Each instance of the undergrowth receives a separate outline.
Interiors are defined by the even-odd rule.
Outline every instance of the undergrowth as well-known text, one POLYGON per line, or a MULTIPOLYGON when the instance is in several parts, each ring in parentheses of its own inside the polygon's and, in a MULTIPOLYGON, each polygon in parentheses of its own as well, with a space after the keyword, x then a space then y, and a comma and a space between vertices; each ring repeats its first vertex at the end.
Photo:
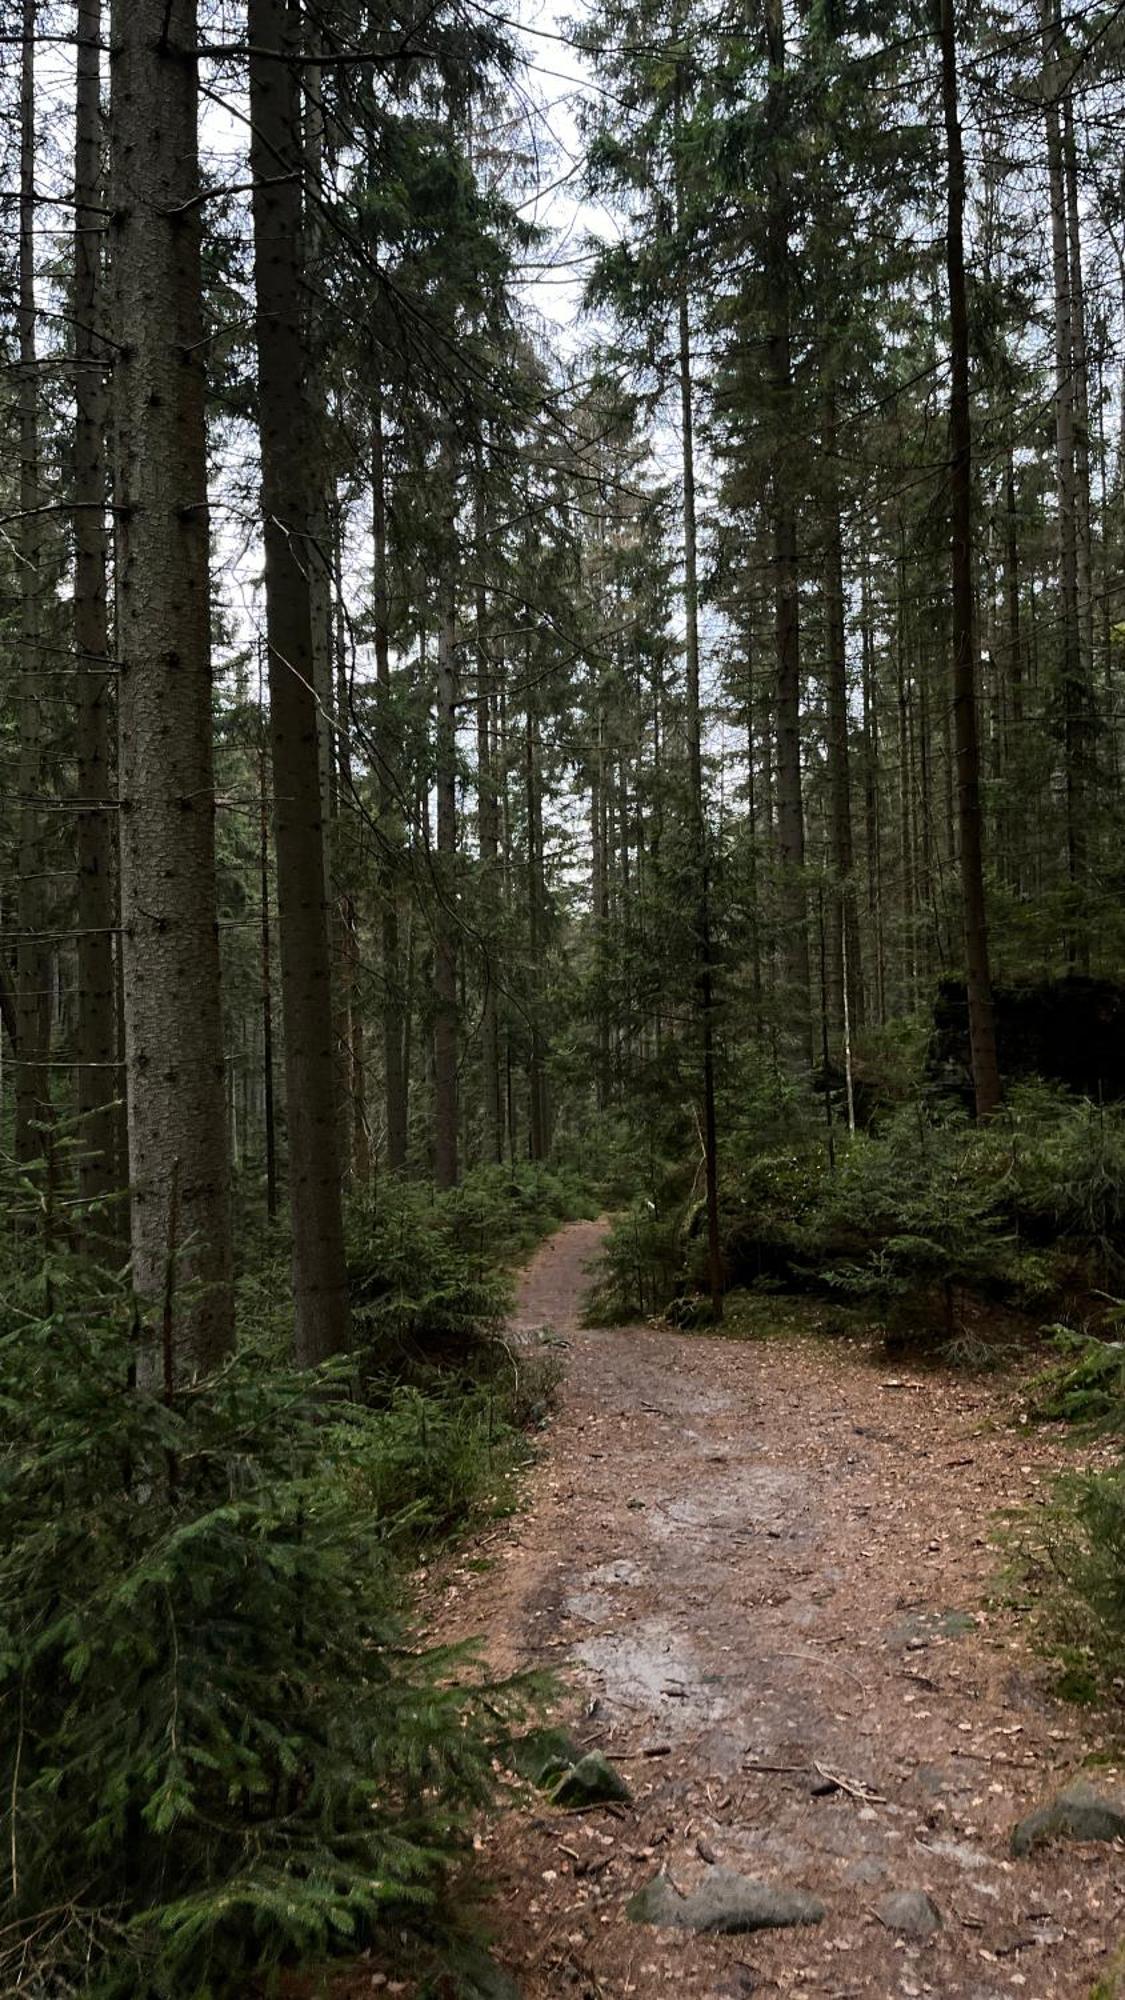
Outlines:
POLYGON ((540 1692, 530 1683, 490 1684, 470 1654, 420 1648, 411 1623, 409 1570, 443 1538, 514 1504, 512 1476, 529 1451, 523 1429, 546 1414, 558 1368, 549 1347, 513 1353, 500 1334, 508 1293, 504 1265, 557 1220, 585 1206, 578 1186, 531 1171, 488 1174, 436 1203, 413 1187, 388 1188, 351 1226, 357 1349, 323 1371, 299 1373, 285 1361, 285 1281, 276 1261, 244 1271, 238 1350, 213 1376, 159 1394, 135 1384, 133 1312, 124 1282, 57 1250, 44 1261, 30 1238, 14 1238, 0 1276, 0 1788, 6 1805, 9 1891, 0 1929, 0 1988, 58 2000, 72 1994, 189 1999, 242 1993, 278 1967, 405 1936, 450 1937, 449 1872, 469 1850, 472 1815, 495 1798, 504 1745, 540 1692))
MULTIPOLYGON (((994 1311, 1010 1346, 1005 1314, 1028 1322, 1101 1311, 1100 1297, 1125 1276, 1125 1110, 1095 1106, 1039 1084, 1014 1087, 1000 1115, 975 1126, 956 1103, 917 1096, 886 1111, 874 1129, 850 1135, 836 1124, 830 1145, 814 1104, 789 1089, 782 1104, 733 1123, 723 1150, 719 1213, 727 1284, 809 1293, 861 1306, 893 1336, 921 1335, 945 1346, 952 1360, 979 1366, 994 1344, 980 1332, 980 1309, 994 1311)), ((697 1173, 688 1181, 675 1161, 617 1219, 606 1248, 597 1305, 604 1316, 626 1319, 663 1311, 692 1324, 693 1304, 706 1289, 706 1220, 697 1173)))

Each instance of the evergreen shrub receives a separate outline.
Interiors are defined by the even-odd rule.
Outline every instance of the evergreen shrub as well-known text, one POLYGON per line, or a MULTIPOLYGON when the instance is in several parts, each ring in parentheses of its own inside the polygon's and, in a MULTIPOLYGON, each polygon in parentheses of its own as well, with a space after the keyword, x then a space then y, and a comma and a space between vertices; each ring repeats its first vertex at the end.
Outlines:
POLYGON ((250 1343, 214 1375, 164 1397, 131 1384, 132 1328, 118 1292, 52 1278, 49 1304, 34 1312, 13 1287, 0 1344, 0 1786, 8 1812, 8 1897, 0 1943, 0 1985, 32 1994, 215 1995, 245 1991, 250 1971, 355 1945, 387 1923, 435 1922, 447 1866, 463 1849, 470 1814, 493 1792, 493 1743, 520 1697, 514 1688, 477 1688, 457 1655, 419 1652, 405 1618, 399 1546, 414 1514, 447 1522, 465 1488, 466 1433, 449 1418, 437 1435, 415 1399, 399 1397, 376 1411, 356 1405, 338 1374, 297 1374, 250 1343))

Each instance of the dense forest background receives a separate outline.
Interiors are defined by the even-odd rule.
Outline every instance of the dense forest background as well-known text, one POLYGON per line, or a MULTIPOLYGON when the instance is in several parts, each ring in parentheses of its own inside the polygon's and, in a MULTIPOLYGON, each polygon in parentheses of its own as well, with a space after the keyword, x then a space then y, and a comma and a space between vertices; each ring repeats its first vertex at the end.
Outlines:
POLYGON ((194 0, 23 0, 3 13, 0 279, 0 957, 5 1463, 4 1795, 12 1800, 10 1951, 39 1953, 46 1982, 106 1963, 130 1990, 196 1991, 266 1957, 321 1949, 413 1901, 436 1934, 444 1863, 492 1780, 500 1716, 529 1692, 479 1693, 403 1647, 402 1565, 506 1480, 548 1382, 489 1359, 509 1265, 560 1217, 615 1207, 600 1310, 699 1321, 809 1290, 979 1360, 1045 1322, 1111 1334, 1125 1253, 1122 701, 1125 654, 1125 33, 1118 8, 819 0, 810 7, 620 0, 523 21, 472 0, 404 7, 194 0), (355 1859, 376 1735, 383 1811, 355 1859))

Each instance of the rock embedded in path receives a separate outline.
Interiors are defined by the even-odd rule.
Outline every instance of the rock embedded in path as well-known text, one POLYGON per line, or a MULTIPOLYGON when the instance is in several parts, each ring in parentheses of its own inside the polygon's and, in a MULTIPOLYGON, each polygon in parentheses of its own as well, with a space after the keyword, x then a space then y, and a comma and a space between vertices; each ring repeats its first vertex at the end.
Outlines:
POLYGON ((512 1765, 519 1775, 530 1783, 540 1787, 551 1785, 582 1761, 585 1754, 582 1747, 562 1728, 548 1726, 536 1729, 512 1743, 509 1753, 512 1765))
POLYGON ((522 2000, 520 1989, 509 1975, 484 1950, 472 1950, 462 1957, 455 1969, 451 1968, 428 1982, 424 1990, 428 2000, 522 2000))
POLYGON ((776 1887, 725 1868, 715 1867, 695 1890, 683 1895, 663 1872, 651 1879, 631 1899, 625 1912, 632 1922, 703 1932, 737 1934, 761 1929, 820 1923, 826 1913, 823 1904, 805 1892, 776 1887))
POLYGON ((575 1808, 607 1803, 625 1803, 631 1800, 630 1790, 621 1775, 600 1751, 592 1751, 583 1756, 553 1784, 550 1794, 553 1803, 575 1808))
POLYGON ((1045 1803, 1017 1823, 1011 1835, 1011 1851, 1018 1857, 1026 1856, 1042 1843, 1054 1839, 1068 1839, 1076 1841, 1110 1841, 1125 1838, 1125 1791, 1103 1791, 1080 1779, 1069 1784, 1051 1801, 1045 1803))
POLYGON ((889 1893, 881 1898, 876 1908, 877 1915, 884 1927, 905 1936, 920 1938, 931 1936, 942 1927, 942 1916, 927 1894, 919 1890, 897 1890, 889 1893))

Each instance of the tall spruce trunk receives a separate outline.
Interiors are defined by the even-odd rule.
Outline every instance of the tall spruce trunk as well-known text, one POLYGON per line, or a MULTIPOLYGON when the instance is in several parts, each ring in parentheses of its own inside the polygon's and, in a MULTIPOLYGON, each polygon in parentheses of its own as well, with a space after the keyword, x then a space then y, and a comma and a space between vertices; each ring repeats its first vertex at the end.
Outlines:
MULTIPOLYGON (((340 892, 339 978, 346 998, 340 1012, 348 1030, 344 1050, 347 1066, 347 1090, 349 1102, 350 1174, 357 1189, 366 1189, 371 1175, 371 1140, 367 1098, 365 1019, 360 992, 360 915, 351 868, 340 892)), ((342 822, 338 800, 353 802, 354 784, 351 731, 351 678, 349 670, 343 565, 344 510, 337 504, 333 526, 333 587, 334 619, 336 819, 342 822)))
MULTIPOLYGON (((1059 102, 1061 86, 1058 46, 1060 31, 1058 0, 1042 0, 1043 80, 1054 302, 1054 368, 1060 655, 1068 874, 1075 897, 1081 894, 1087 879, 1086 723, 1079 596, 1078 515, 1075 451, 1073 308, 1067 217, 1063 142, 1059 102)), ((1082 965, 1087 957, 1085 917, 1072 911, 1066 947, 1071 964, 1082 965)))
POLYGON ((835 396, 830 390, 825 399, 823 430, 824 527, 825 531, 824 578, 826 641, 826 695, 830 806, 830 845, 834 884, 828 912, 828 976, 833 1032, 838 1046, 842 1041, 846 1017, 851 1030, 862 1022, 862 989, 860 941, 854 871, 843 550, 838 468, 838 446, 835 396))
MULTIPOLYGON (((73 622, 78 681, 76 732, 77 792, 77 936, 76 1105, 79 1117, 78 1186, 83 1204, 98 1203, 126 1186, 128 1162, 118 1158, 117 1100, 124 1085, 117 1069, 118 1033, 113 935, 116 913, 111 733, 112 704, 107 592, 106 474, 107 349, 99 331, 103 307, 102 256, 104 233, 100 84, 101 0, 78 0, 76 64, 74 304, 75 384, 74 475, 75 524, 73 622)), ((117 1233, 104 1219, 90 1234, 99 1237, 117 1233)))
POLYGON ((387 1169, 396 1174, 406 1167, 408 1128, 408 1065, 406 1059, 406 1014, 399 931, 399 860, 403 844, 403 811, 396 788, 402 784, 403 770, 399 732, 393 715, 390 664, 390 605, 385 447, 381 401, 377 397, 372 418, 372 518, 374 566, 373 613, 380 741, 377 747, 377 797, 382 850, 379 877, 383 1003, 384 1097, 387 1169))
POLYGON ((248 15, 254 251, 270 717, 291 1214, 296 1358, 301 1365, 314 1365, 347 1346, 349 1321, 343 1235, 323 809, 309 575, 311 453, 302 271, 302 131, 296 59, 301 47, 301 11, 284 0, 250 0, 248 15))
POLYGON ((485 938, 480 1032, 482 1099, 484 1122, 484 1158, 498 1164, 503 1158, 503 1139, 496 956, 498 945, 498 896, 497 865, 499 830, 492 736, 492 682, 488 627, 488 604, 484 567, 487 538, 487 512, 484 485, 483 454, 478 454, 476 473, 476 515, 475 528, 477 579, 475 598, 477 782, 477 829, 485 938))
POLYGON ((133 1280, 147 1328, 141 1373, 187 1374, 220 1361, 233 1339, 229 1145, 226 1118, 215 869, 209 570, 196 62, 197 24, 194 0, 114 0, 112 12, 111 260, 117 314, 114 393, 122 981, 127 1078, 133 1280), (155 1346, 151 1309, 172 1295, 163 1351, 155 1346))
POLYGON ((800 728, 800 652, 797 512, 792 469, 794 453, 791 336, 791 201, 784 158, 784 127, 787 99, 785 30, 782 0, 766 0, 768 75, 764 118, 771 141, 766 176, 766 280, 768 323, 766 343, 772 422, 770 477, 775 592, 777 845, 781 877, 782 956, 787 987, 786 1004, 798 1058, 811 1067, 813 1046, 800 728))
MULTIPOLYGON (((711 918, 710 862, 703 792, 698 562, 693 391, 682 186, 677 142, 676 175, 676 237, 684 249, 678 290, 677 311, 683 515, 685 644, 687 691, 687 720, 694 907, 693 914, 696 995, 701 1066, 704 1168, 708 1243, 708 1279, 712 1317, 716 1324, 722 1320, 724 1287, 718 1188, 719 1175, 716 1097, 714 975, 711 918)), ((676 112, 679 124, 679 80, 677 76, 676 112)))
POLYGON ((954 723, 957 759, 961 874, 970 1047, 977 1118, 994 1112, 1000 1100, 984 889, 982 822, 979 781, 973 615, 971 420, 969 377, 969 332, 964 253, 965 166, 958 105, 955 0, 941 0, 940 31, 943 114, 947 144, 947 216, 946 255, 949 298, 951 375, 949 493, 950 497, 954 723))
MULTIPOLYGON (((434 1074, 433 1141, 434 1177, 438 1188, 456 1187, 459 1177, 458 1138, 458 1037, 456 863, 456 641, 455 527, 451 508, 447 548, 443 555, 449 571, 443 589, 437 649, 435 747, 436 826, 434 949, 434 1074)), ((446 452, 446 474, 452 485, 451 453, 446 452)))
POLYGON ((1073 106, 1073 90, 1068 87, 1063 100, 1063 147, 1067 229, 1074 426, 1076 569, 1080 652, 1084 694, 1089 701, 1094 675, 1094 614, 1088 353, 1077 152, 1073 106))
POLYGON ((20 517, 18 523, 20 692, 18 775, 19 807, 16 984, 15 1155, 20 1164, 39 1159, 50 1147, 51 1094, 50 1090, 51 954, 47 937, 47 839, 43 798, 46 789, 43 660, 41 647, 42 531, 35 281, 36 200, 35 56, 36 0, 23 0, 21 49, 18 244, 18 384, 20 517))

